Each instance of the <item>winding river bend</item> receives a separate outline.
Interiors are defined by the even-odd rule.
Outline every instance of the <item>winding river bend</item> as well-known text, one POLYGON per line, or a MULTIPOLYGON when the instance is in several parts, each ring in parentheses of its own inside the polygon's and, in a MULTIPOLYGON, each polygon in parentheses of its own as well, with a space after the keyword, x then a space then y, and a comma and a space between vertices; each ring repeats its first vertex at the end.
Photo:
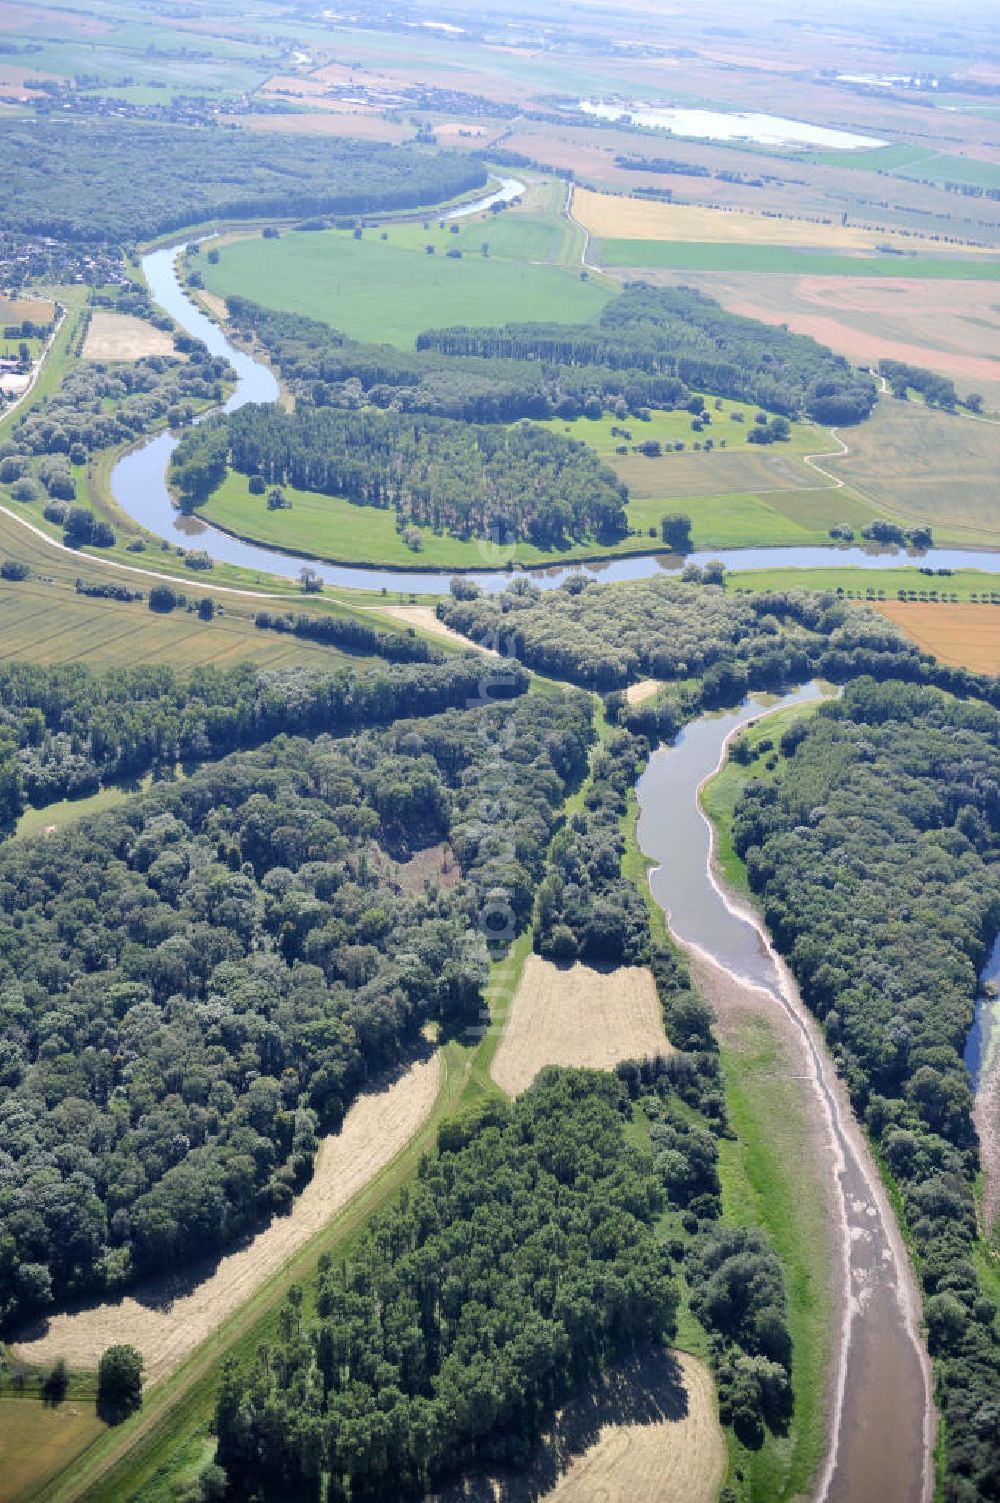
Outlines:
MULTIPOLYGON (((261 575, 296 578, 305 563, 327 583, 339 587, 447 594, 452 573, 339 565, 302 557, 232 537, 194 516, 182 515, 174 505, 166 485, 166 469, 177 440, 165 432, 121 458, 111 476, 112 494, 120 508, 146 529, 173 542, 205 549, 217 562, 237 565, 261 575)), ((585 570, 601 581, 619 581, 678 573, 685 563, 718 559, 729 569, 858 567, 879 568, 908 560, 906 554, 869 552, 862 548, 810 546, 785 548, 761 547, 693 553, 684 561, 670 555, 639 555, 598 562, 531 570, 531 576, 541 588, 555 587, 569 575, 585 570)), ((153 299, 188 333, 202 340, 213 354, 226 357, 237 371, 237 386, 225 406, 230 411, 248 402, 276 401, 280 389, 271 370, 232 344, 218 326, 192 303, 178 279, 176 261, 180 246, 148 253, 141 263, 153 299)), ((1000 552, 936 548, 926 558, 936 568, 974 568, 1000 574, 1000 552)), ((484 545, 484 571, 471 575, 486 592, 502 591, 510 577, 489 558, 488 545, 484 545)), ((471 213, 522 187, 515 179, 504 179, 495 194, 453 212, 471 213)))
MULTIPOLYGON (((773 947, 756 913, 723 888, 714 870, 712 829, 699 801, 700 786, 721 766, 730 737, 770 707, 754 696, 733 712, 703 717, 686 728, 673 746, 656 750, 637 786, 640 813, 637 832, 641 849, 659 864, 650 873, 650 886, 676 940, 697 959, 715 966, 735 982, 759 1012, 792 1033, 792 1055, 825 1140, 821 1171, 835 1222, 833 1236, 841 1322, 835 1334, 829 1440, 824 1467, 813 1496, 821 1503, 919 1503, 932 1497, 934 1416, 929 1364, 918 1330, 920 1299, 909 1262, 875 1165, 815 1023, 801 1001, 793 977, 773 947)), ((779 709, 821 697, 814 683, 786 696, 769 708, 779 709)))

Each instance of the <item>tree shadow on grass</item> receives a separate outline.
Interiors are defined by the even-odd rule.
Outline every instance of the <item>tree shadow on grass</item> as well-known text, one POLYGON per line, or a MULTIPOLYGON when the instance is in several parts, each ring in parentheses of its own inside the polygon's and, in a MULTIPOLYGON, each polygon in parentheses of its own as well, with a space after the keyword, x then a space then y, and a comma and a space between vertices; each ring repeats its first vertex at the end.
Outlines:
POLYGON ((674 1354, 662 1348, 645 1348, 615 1364, 572 1396, 545 1432, 524 1470, 499 1469, 470 1475, 434 1494, 434 1503, 535 1503, 550 1492, 574 1460, 599 1443, 604 1426, 643 1426, 682 1421, 688 1414, 688 1400, 681 1367, 674 1354))

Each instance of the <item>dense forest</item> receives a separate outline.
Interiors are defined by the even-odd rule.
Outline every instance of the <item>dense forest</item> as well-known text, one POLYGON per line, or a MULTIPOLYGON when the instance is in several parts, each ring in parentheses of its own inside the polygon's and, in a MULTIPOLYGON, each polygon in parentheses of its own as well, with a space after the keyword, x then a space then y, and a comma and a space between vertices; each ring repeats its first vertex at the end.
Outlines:
POLYGON ((455 356, 430 348, 411 350, 354 341, 327 325, 304 316, 268 310, 236 295, 226 298, 233 324, 243 336, 257 338, 297 397, 320 406, 356 406, 360 402, 476 422, 505 422, 525 418, 599 416, 608 407, 623 417, 650 407, 670 407, 686 403, 691 391, 677 376, 602 365, 573 364, 512 357, 455 356))
POLYGON ((488 177, 480 160, 467 154, 349 139, 246 132, 237 129, 188 127, 120 120, 36 120, 5 123, 0 138, 5 167, 0 189, 0 218, 8 230, 75 241, 129 244, 218 217, 242 218, 357 214, 435 204, 484 185, 488 177))
POLYGON ((973 1017, 978 975, 1000 924, 1000 714, 986 705, 960 702, 935 690, 862 678, 848 685, 842 698, 784 732, 772 778, 750 781, 736 809, 732 834, 772 934, 799 981, 806 1002, 820 1019, 858 1110, 897 1185, 925 1294, 925 1315, 947 1445, 943 1496, 951 1503, 997 1498, 1000 1485, 1000 1343, 996 1308, 976 1270, 977 1212, 972 1188, 979 1164, 963 1050, 973 1017))
POLYGON ((598 416, 605 410, 634 415, 649 407, 683 406, 696 390, 748 401, 789 417, 808 416, 829 423, 856 422, 868 416, 877 398, 872 378, 854 374, 845 360, 810 338, 726 312, 717 302, 689 288, 664 289, 633 283, 605 307, 596 323, 585 325, 508 325, 498 328, 431 330, 418 336, 416 352, 360 343, 308 317, 271 311, 235 295, 226 301, 237 330, 258 338, 298 396, 319 405, 356 406, 359 401, 475 421, 508 421, 518 418, 598 416))
POLYGON ((137 1275, 177 1266, 220 1247, 270 1213, 285 1209, 310 1173, 318 1134, 335 1129, 359 1088, 417 1047, 421 1025, 433 1020, 446 1036, 480 1017, 488 950, 475 919, 501 891, 517 925, 526 921, 566 789, 583 774, 593 733, 588 702, 571 690, 395 723, 390 730, 308 741, 281 736, 255 753, 234 756, 50 837, 0 847, 0 1221, 0 1319, 12 1321, 78 1294, 119 1289, 137 1275), (448 841, 460 867, 458 882, 402 883, 393 864, 448 841), (504 801, 518 834, 512 848, 495 816, 496 745, 504 745, 504 801))
MULTIPOLYGON (((384 666, 358 674, 346 668, 263 670, 249 663, 231 669, 199 668, 184 676, 163 665, 93 672, 78 664, 44 667, 20 663, 0 664, 0 830, 8 829, 24 807, 92 793, 103 783, 133 781, 147 773, 171 775, 177 763, 190 764, 254 746, 281 733, 313 735, 387 723, 404 714, 429 714, 475 701, 484 677, 482 659, 470 655, 439 666, 384 666)), ((492 697, 524 693, 528 676, 515 665, 498 666, 489 679, 492 697)), ((371 641, 362 622, 358 646, 365 652, 378 650, 380 633, 371 641)), ((299 617, 305 635, 313 635, 312 622, 325 629, 326 618, 299 617)), ((388 655, 393 656, 393 641, 408 645, 413 639, 386 635, 388 655)))
POLYGON ((225 475, 225 434, 233 467, 244 475, 261 477, 265 487, 287 485, 349 499, 359 505, 395 509, 399 529, 426 527, 462 538, 491 537, 505 543, 524 538, 543 548, 592 537, 611 543, 628 531, 625 513, 626 488, 587 445, 531 424, 482 426, 427 416, 382 411, 303 407, 289 413, 274 404, 248 404, 212 425, 203 424, 182 439, 171 459, 171 479, 183 495, 199 501, 225 475))
POLYGON ((609 302, 593 325, 512 324, 499 328, 433 330, 418 337, 418 347, 458 356, 494 357, 641 370, 653 375, 676 376, 687 385, 719 395, 751 402, 790 417, 804 415, 826 423, 846 424, 867 418, 878 397, 872 377, 856 375, 846 360, 811 338, 729 312, 708 296, 692 288, 656 288, 634 282, 618 297, 609 302))
POLYGON ((751 1233, 720 1229, 716 1141, 725 1119, 704 1110, 717 1099, 717 1067, 711 1056, 683 1056, 622 1066, 619 1078, 583 1070, 546 1070, 512 1107, 491 1100, 474 1119, 443 1124, 437 1156, 424 1158, 414 1186, 372 1221, 348 1266, 324 1264, 312 1297, 315 1315, 303 1315, 303 1290, 293 1290, 282 1312, 278 1349, 260 1354, 250 1375, 227 1370, 217 1405, 218 1458, 237 1494, 256 1487, 264 1498, 384 1499, 422 1495, 452 1476, 529 1461, 542 1426, 568 1394, 625 1351, 673 1334, 679 1272, 684 1272, 721 1364, 723 1416, 750 1445, 760 1445, 765 1423, 780 1431, 788 1414, 789 1349, 782 1275, 767 1242, 751 1233), (649 1146, 636 1147, 626 1130, 635 1111, 648 1126, 649 1146))
MULTIPOLYGON (((691 579, 653 578, 604 589, 583 575, 570 576, 558 589, 539 590, 526 579, 515 580, 505 592, 482 596, 470 582, 460 582, 457 596, 438 602, 438 614, 447 624, 478 643, 497 648, 534 669, 600 691, 617 691, 645 676, 680 683, 672 704, 687 693, 693 707, 736 703, 750 688, 776 688, 804 681, 816 672, 839 683, 860 672, 930 681, 984 695, 999 693, 993 680, 942 666, 920 651, 883 617, 846 605, 834 597, 802 592, 737 593, 708 582, 696 568, 691 579), (698 676, 698 685, 685 687, 685 681, 698 676)), ((656 723, 652 705, 635 722, 647 734, 668 740, 676 726, 656 723)))

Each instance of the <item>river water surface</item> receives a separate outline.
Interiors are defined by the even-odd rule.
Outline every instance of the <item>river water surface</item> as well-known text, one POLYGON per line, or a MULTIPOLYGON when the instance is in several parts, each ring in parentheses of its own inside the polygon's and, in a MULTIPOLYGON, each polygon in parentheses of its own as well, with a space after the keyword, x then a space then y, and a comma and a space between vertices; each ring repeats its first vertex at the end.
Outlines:
POLYGON ((721 763, 729 736, 764 712, 821 697, 813 683, 775 702, 754 695, 735 711, 704 717, 683 729, 674 745, 656 750, 638 784, 638 841, 645 854, 659 863, 650 874, 651 889, 676 940, 696 957, 703 957, 730 973, 756 1001, 758 1013, 776 1023, 792 1021, 810 1113, 825 1124, 827 1148, 821 1170, 835 1219, 834 1235, 842 1321, 835 1338, 830 1447, 815 1497, 823 1503, 918 1503, 932 1493, 930 1380, 927 1359, 917 1332, 919 1299, 900 1236, 875 1167, 815 1023, 800 1000, 793 978, 774 950, 754 910, 725 892, 714 874, 711 827, 699 804, 699 788, 721 763))

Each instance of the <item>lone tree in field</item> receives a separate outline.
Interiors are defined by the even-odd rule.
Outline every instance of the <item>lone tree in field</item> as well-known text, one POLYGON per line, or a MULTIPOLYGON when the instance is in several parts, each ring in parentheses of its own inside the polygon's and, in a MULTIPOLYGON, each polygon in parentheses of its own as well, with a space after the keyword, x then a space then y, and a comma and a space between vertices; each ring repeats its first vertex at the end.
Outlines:
POLYGON ((109 1423, 119 1423, 142 1404, 143 1357, 135 1347, 128 1344, 115 1344, 105 1350, 99 1361, 97 1406, 99 1414, 109 1423))
POLYGON ((683 555, 691 551, 692 547, 691 532, 691 519, 683 514, 668 514, 661 519, 661 535, 664 543, 675 553, 683 555))

